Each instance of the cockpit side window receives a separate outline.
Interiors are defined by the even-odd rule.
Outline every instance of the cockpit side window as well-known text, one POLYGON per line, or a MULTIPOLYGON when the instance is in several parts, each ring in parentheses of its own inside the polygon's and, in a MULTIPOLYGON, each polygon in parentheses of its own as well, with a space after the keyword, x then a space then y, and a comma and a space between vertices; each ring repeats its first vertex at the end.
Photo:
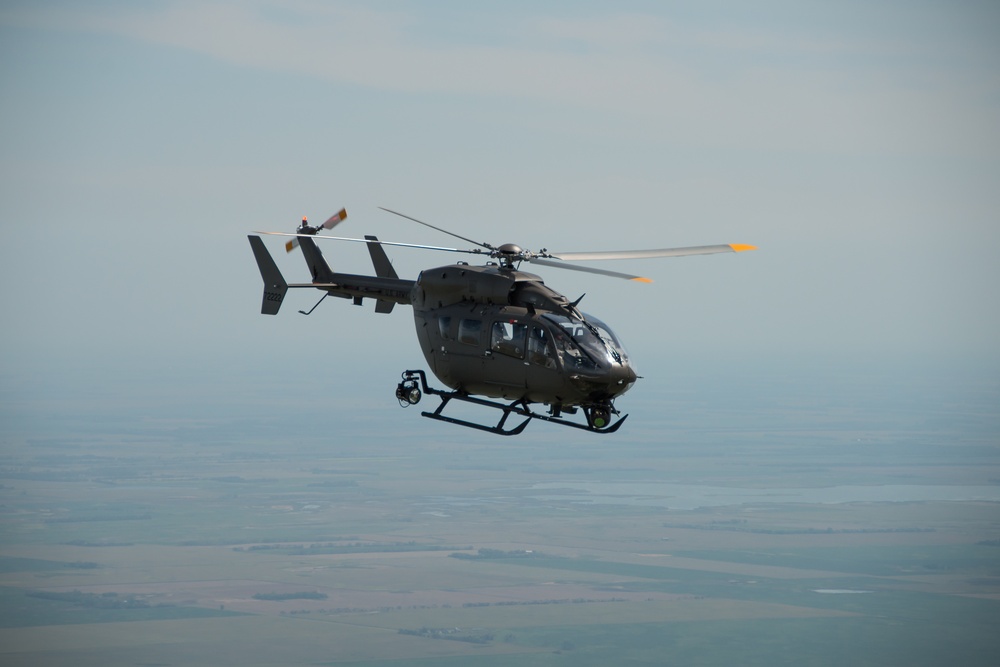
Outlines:
POLYGON ((586 316, 586 321, 555 314, 545 314, 543 318, 557 325, 551 331, 559 355, 567 367, 590 368, 609 363, 627 363, 627 356, 623 348, 609 328, 600 321, 590 316, 586 316))
POLYGON ((587 369, 596 367, 594 360, 586 353, 582 349, 573 339, 573 326, 564 327, 560 326, 553 330, 552 335, 558 355, 562 358, 564 367, 568 369, 587 369))
POLYGON ((498 321, 493 324, 491 335, 491 349, 495 352, 517 358, 524 359, 527 325, 514 322, 498 321))
POLYGON ((531 363, 552 369, 556 369, 555 352, 550 341, 550 337, 545 329, 534 326, 528 339, 528 359, 531 363))
POLYGON ((467 344, 477 346, 481 345, 481 339, 482 321, 473 319, 462 319, 459 324, 459 342, 467 344))

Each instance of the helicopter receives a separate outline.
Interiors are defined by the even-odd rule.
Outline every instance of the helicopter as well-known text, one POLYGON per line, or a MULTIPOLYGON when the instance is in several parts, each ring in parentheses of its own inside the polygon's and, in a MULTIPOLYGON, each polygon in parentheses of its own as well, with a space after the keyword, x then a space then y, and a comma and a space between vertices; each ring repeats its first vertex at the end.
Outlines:
POLYGON ((247 235, 264 284, 261 313, 276 316, 289 289, 312 288, 325 293, 305 315, 311 314, 328 295, 352 300, 356 306, 372 298, 377 313, 391 313, 396 305, 411 305, 419 344, 432 373, 447 389, 430 387, 424 370, 404 370, 394 394, 403 408, 417 404, 425 393, 441 399, 436 409, 420 413, 429 418, 505 436, 519 435, 533 419, 596 433, 615 433, 627 419, 614 405, 615 399, 629 390, 639 378, 622 343, 607 324, 579 309, 581 297, 573 301, 546 285, 540 276, 520 270, 521 263, 579 271, 647 283, 652 281, 641 276, 573 264, 569 262, 682 256, 755 250, 755 245, 729 244, 644 250, 573 252, 528 251, 513 243, 498 245, 476 241, 393 210, 381 209, 474 245, 468 249, 386 241, 369 234, 362 239, 319 234, 332 229, 348 217, 344 208, 320 225, 310 226, 305 216, 294 233, 260 231, 247 235), (486 256, 484 266, 462 261, 421 271, 415 280, 399 278, 383 247, 402 247, 486 256), (320 240, 366 243, 374 268, 375 276, 333 272, 315 240, 320 240), (287 253, 300 248, 312 277, 311 283, 287 283, 259 235, 290 237, 285 246, 287 253), (500 410, 496 424, 485 424, 443 414, 451 400, 500 410), (512 414, 524 419, 511 428, 506 423, 512 414), (545 406, 545 412, 532 409, 533 405, 545 406), (566 417, 582 412, 582 419, 566 417))

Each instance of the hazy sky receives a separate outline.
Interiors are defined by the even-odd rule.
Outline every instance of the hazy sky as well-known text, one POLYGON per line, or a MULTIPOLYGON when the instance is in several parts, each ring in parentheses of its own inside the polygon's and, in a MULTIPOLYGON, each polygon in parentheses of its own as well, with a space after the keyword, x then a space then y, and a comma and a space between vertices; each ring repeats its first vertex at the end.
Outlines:
MULTIPOLYGON (((1000 6, 992 2, 337 2, 180 2, 7 2, 0 6, 0 223, 4 232, 0 271, 5 289, 0 377, 9 396, 29 377, 42 389, 82 379, 98 394, 119 374, 203 383, 291 368, 323 382, 330 398, 343 395, 343 377, 372 377, 362 389, 390 393, 399 370, 423 366, 408 308, 386 316, 337 300, 302 318, 317 296, 297 292, 276 319, 259 315, 261 284, 245 235, 258 228, 290 232, 303 214, 317 222, 346 205, 345 235, 444 245, 460 242, 377 210, 384 205, 483 241, 559 250, 624 249, 733 242, 759 245, 754 253, 603 264, 653 277, 652 286, 539 268, 547 283, 613 325, 647 377, 665 376, 676 363, 731 363, 751 359, 791 365, 810 357, 835 365, 890 359, 918 366, 955 360, 998 368, 1000 347, 1000 6)), ((454 260, 454 256, 390 248, 401 277, 454 260)), ((336 270, 370 272, 365 248, 345 243, 325 248, 336 270)), ((290 282, 308 278, 302 261, 268 241, 290 282)))

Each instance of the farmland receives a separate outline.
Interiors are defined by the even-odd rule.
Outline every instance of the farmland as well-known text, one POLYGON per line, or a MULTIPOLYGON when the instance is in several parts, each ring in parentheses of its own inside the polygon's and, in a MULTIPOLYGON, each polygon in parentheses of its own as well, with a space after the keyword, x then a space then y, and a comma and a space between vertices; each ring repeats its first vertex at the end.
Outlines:
POLYGON ((472 439, 450 430, 440 442, 360 432, 333 435, 318 429, 283 439, 242 425, 156 423, 137 430, 127 422, 85 427, 60 425, 42 437, 11 434, 2 464, 3 542, 0 546, 0 652, 8 665, 428 664, 485 665, 726 664, 939 664, 960 655, 963 665, 993 665, 1000 643, 994 630, 1000 619, 1000 497, 996 492, 1000 471, 991 431, 909 431, 856 416, 857 424, 785 415, 782 430, 769 430, 763 417, 737 432, 725 426, 695 428, 706 416, 695 411, 670 429, 670 441, 638 422, 631 438, 551 439, 472 439), (898 499, 865 499, 867 494, 890 492, 898 499))

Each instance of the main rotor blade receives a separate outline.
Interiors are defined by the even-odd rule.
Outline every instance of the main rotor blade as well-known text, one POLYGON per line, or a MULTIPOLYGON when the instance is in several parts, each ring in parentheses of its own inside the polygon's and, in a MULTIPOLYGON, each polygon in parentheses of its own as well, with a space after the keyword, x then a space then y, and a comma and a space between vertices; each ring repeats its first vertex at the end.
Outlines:
POLYGON ((651 279, 639 276, 607 270, 562 263, 558 261, 554 261, 538 258, 527 258, 524 260, 535 264, 569 270, 603 275, 630 280, 638 282, 649 283, 653 282, 651 279))
POLYGON ((741 244, 721 244, 717 245, 643 250, 581 252, 548 252, 547 256, 566 261, 585 261, 652 258, 684 256, 755 250, 756 246, 741 244))
POLYGON ((320 235, 275 232, 255 231, 254 234, 271 235, 289 237, 319 239, 343 241, 384 245, 400 247, 405 247, 471 254, 485 254, 484 251, 478 248, 470 249, 460 249, 427 245, 377 240, 371 240, 343 237, 339 237, 320 235))
POLYGON ((412 217, 384 207, 377 207, 387 212, 388 212, 449 235, 489 250, 494 250, 495 248, 488 243, 478 242, 460 235, 422 221, 412 217))

